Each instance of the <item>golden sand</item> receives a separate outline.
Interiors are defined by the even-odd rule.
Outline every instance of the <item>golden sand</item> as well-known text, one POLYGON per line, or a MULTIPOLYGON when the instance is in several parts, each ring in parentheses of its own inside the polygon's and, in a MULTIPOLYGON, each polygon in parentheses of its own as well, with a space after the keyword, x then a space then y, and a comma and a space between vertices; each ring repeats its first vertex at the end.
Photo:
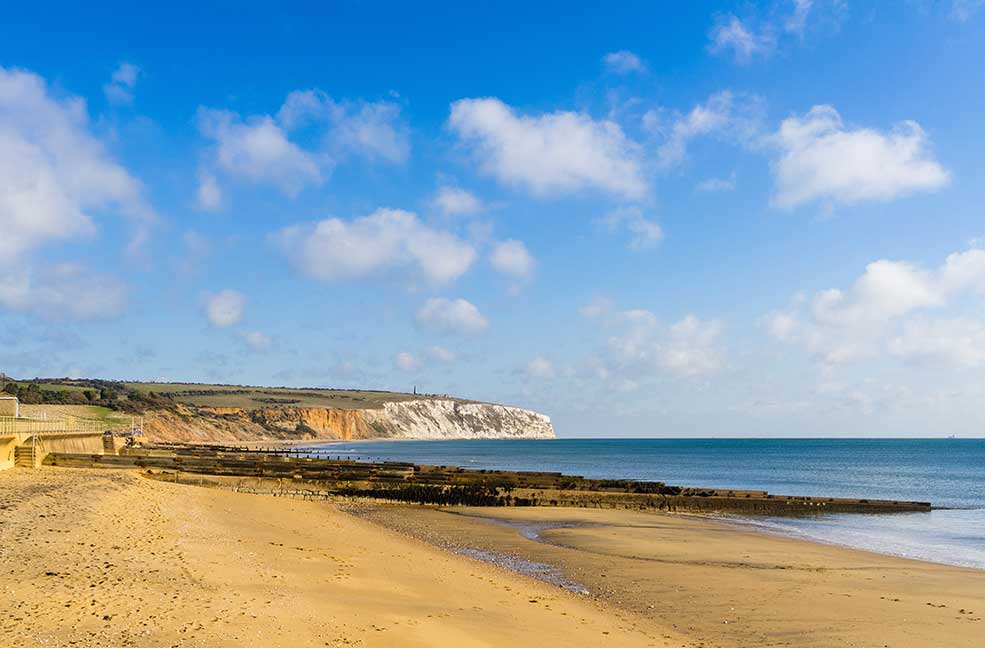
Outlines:
POLYGON ((610 610, 584 597, 436 548, 340 512, 329 504, 256 496, 151 481, 127 472, 46 468, 34 471, 15 469, 0 472, 0 611, 0 646, 253 646, 262 647, 353 646, 471 647, 502 646, 675 646, 690 645, 630 613, 610 610))
POLYGON ((761 646, 981 647, 985 636, 985 572, 941 566, 755 533, 701 518, 647 513, 569 509, 432 509, 420 507, 368 506, 358 519, 330 504, 251 495, 152 481, 130 472, 44 468, 0 472, 0 646, 510 646, 688 646, 757 648, 761 646), (434 546, 469 547, 556 565, 567 579, 583 584, 591 594, 586 597, 434 546), (540 541, 521 536, 519 525, 540 524, 540 541))
POLYGON ((612 510, 531 508, 501 509, 412 509, 405 507, 370 507, 363 515, 441 544, 474 547, 560 566, 567 578, 581 583, 596 597, 612 606, 676 631, 705 646, 755 648, 763 646, 899 648, 981 648, 985 642, 985 571, 945 566, 770 535, 700 517, 612 510), (541 541, 529 540, 517 531, 521 528, 540 532, 541 541))

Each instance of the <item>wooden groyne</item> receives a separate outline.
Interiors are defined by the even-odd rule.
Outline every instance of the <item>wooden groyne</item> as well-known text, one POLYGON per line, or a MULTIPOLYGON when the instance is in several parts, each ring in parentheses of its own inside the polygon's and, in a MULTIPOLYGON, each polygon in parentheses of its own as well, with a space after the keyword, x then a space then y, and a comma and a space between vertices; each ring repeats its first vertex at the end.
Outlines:
POLYGON ((696 512, 722 512, 761 515, 803 515, 825 513, 893 513, 931 510, 931 504, 924 502, 773 495, 765 491, 686 488, 656 482, 590 479, 551 472, 480 470, 399 462, 367 462, 297 456, 301 453, 212 446, 189 446, 171 445, 123 449, 120 455, 49 453, 44 460, 44 465, 85 468, 121 468, 142 469, 154 478, 261 494, 308 499, 330 499, 340 497, 365 497, 383 500, 442 505, 505 506, 544 506, 643 509, 696 512))

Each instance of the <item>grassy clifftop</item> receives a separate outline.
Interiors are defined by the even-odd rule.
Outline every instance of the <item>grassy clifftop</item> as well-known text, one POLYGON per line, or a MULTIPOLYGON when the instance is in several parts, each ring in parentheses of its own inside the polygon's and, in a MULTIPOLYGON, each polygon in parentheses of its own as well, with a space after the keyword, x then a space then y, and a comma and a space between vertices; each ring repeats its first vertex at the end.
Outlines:
POLYGON ((396 392, 367 390, 269 387, 180 383, 123 383, 129 388, 145 393, 158 395, 186 405, 201 407, 221 407, 251 409, 283 406, 298 407, 329 407, 339 409, 378 409, 388 402, 395 402, 427 398, 427 396, 396 392))
MULTIPOLYGON (((235 408, 248 410, 284 407, 307 408, 329 408, 347 410, 382 408, 386 403, 435 398, 430 395, 371 390, 271 387, 194 383, 125 382, 93 379, 39 379, 9 381, 3 386, 4 391, 18 396, 24 405, 67 406, 88 406, 137 415, 147 410, 166 409, 181 405, 197 408, 235 408)), ((461 402, 469 402, 461 399, 451 399, 461 402)), ((452 398, 441 394, 444 399, 452 398)))

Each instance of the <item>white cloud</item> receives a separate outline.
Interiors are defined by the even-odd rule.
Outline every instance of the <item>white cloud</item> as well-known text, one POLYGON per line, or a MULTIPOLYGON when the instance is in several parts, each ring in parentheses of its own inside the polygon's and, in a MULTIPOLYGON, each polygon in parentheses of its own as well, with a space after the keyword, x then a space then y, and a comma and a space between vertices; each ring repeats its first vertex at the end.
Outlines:
POLYGON ((223 200, 223 192, 214 175, 210 173, 204 172, 199 174, 199 182, 196 203, 199 208, 208 211, 215 211, 221 208, 223 200))
POLYGON ((456 357, 454 353, 443 347, 439 346, 431 346, 419 354, 415 354, 407 351, 396 354, 393 359, 394 367, 402 371, 409 372, 417 372, 422 370, 430 364, 442 364, 446 365, 455 361, 456 357))
POLYGON ((121 314, 126 306, 127 292, 125 285, 113 276, 89 271, 78 264, 55 264, 37 272, 29 269, 12 270, 0 274, 0 306, 13 310, 27 312, 42 318, 52 320, 91 320, 112 318, 121 314))
POLYGON ((133 102, 133 92, 141 70, 137 66, 125 62, 120 64, 112 74, 111 81, 103 86, 103 89, 108 101, 115 104, 129 104, 133 102))
POLYGON ((442 213, 447 216, 469 215, 483 211, 484 206, 478 198, 468 191, 454 187, 445 186, 438 189, 433 201, 434 206, 442 213))
POLYGON ((510 185, 522 186, 538 196, 567 193, 587 189, 595 189, 630 198, 639 198, 647 193, 648 187, 642 173, 639 146, 627 138, 617 123, 606 120, 595 120, 586 114, 562 111, 534 116, 517 115, 512 108, 496 98, 461 99, 452 104, 448 126, 472 152, 482 172, 510 185))
POLYGON ((741 141, 748 141, 755 137, 759 130, 761 103, 758 98, 733 94, 726 90, 712 95, 702 104, 695 106, 688 114, 679 116, 668 126, 663 125, 668 121, 656 111, 648 111, 643 118, 646 130, 664 135, 666 140, 657 148, 657 165, 664 169, 672 168, 685 160, 689 141, 699 137, 715 135, 741 141))
POLYGON ((976 368, 985 367, 985 326, 980 320, 964 317, 958 317, 947 319, 916 319, 904 323, 897 335, 889 339, 887 343, 888 350, 892 355, 908 360, 923 361, 950 366, 976 368))
POLYGON ((785 310, 772 313, 766 318, 765 324, 773 336, 782 341, 801 346, 827 365, 838 365, 887 354, 906 359, 934 359, 945 364, 960 365, 978 364, 979 354, 968 351, 981 339, 982 324, 979 319, 949 314, 933 319, 929 314, 955 308, 968 297, 985 297, 985 250, 971 249, 949 255, 941 266, 931 271, 905 262, 882 260, 871 263, 848 290, 831 289, 820 291, 811 298, 799 297, 785 310))
POLYGON ((533 271, 535 263, 533 258, 523 242, 515 240, 507 240, 495 244, 490 255, 490 263, 497 272, 517 278, 528 278, 533 271))
POLYGON ((239 115, 230 111, 200 108, 198 112, 198 124, 200 132, 215 143, 215 164, 229 175, 258 183, 272 184, 288 196, 295 196, 308 185, 320 185, 323 180, 319 159, 314 155, 303 150, 288 139, 287 132, 269 116, 254 116, 244 121, 239 115))
POLYGON ((553 363, 543 356, 537 356, 528 363, 525 368, 524 373, 528 379, 547 381, 554 379, 556 372, 553 363))
POLYGON ((254 351, 266 351, 271 347, 272 341, 270 337, 259 331, 248 331, 241 333, 241 337, 246 344, 254 351))
POLYGON ((207 297, 205 305, 205 313, 210 323, 215 327, 224 328, 237 324, 241 321, 246 302, 245 297, 237 291, 226 289, 207 297))
POLYGON ((716 346, 724 325, 718 321, 703 321, 692 315, 688 316, 671 326, 666 341, 661 344, 659 351, 660 361, 663 367, 678 375, 689 376, 709 375, 717 372, 724 367, 724 355, 716 346))
POLYGON ((662 228, 656 223, 644 217, 642 210, 636 206, 619 208, 606 215, 601 221, 612 231, 625 228, 631 235, 629 245, 630 249, 639 250, 650 248, 659 243, 663 236, 662 228))
POLYGON ((50 94, 43 78, 29 72, 0 67, 0 233, 0 265, 13 262, 23 253, 54 240, 91 236, 97 231, 92 218, 104 210, 111 210, 144 224, 156 218, 144 199, 142 185, 108 154, 102 142, 91 134, 85 102, 76 96, 58 100, 50 94))
POLYGON ((609 71, 623 75, 638 72, 642 72, 646 71, 646 67, 640 57, 630 51, 624 50, 608 53, 603 57, 603 61, 609 71))
POLYGON ((790 16, 786 19, 784 26, 787 31, 802 37, 805 29, 808 16, 813 8, 814 0, 793 0, 793 11, 790 16))
POLYGON ((314 279, 329 281, 373 277, 395 269, 410 267, 417 270, 428 280, 439 283, 448 282, 464 274, 475 261, 476 253, 471 245, 448 232, 425 225, 412 212, 381 208, 366 216, 349 221, 333 218, 313 224, 295 225, 284 229, 272 237, 301 272, 314 279))
POLYGON ((419 324, 440 332, 470 335, 481 333, 488 327, 488 321, 473 304, 463 299, 431 298, 417 311, 417 320, 419 324))
POLYGON ((434 362, 445 364, 451 363, 455 361, 456 357, 455 353, 441 346, 431 346, 426 352, 428 359, 434 362))
POLYGON ((415 372, 422 369, 423 365, 415 356, 408 352, 399 352, 394 358, 394 366, 401 371, 410 372, 415 372))
POLYGON ((817 200, 848 205, 866 201, 885 201, 916 192, 937 190, 949 183, 949 174, 934 158, 925 133, 917 123, 912 121, 900 122, 889 134, 866 128, 846 129, 838 112, 832 106, 820 105, 812 108, 803 118, 793 117, 786 119, 772 139, 781 151, 781 156, 773 165, 776 186, 773 203, 780 207, 791 208, 817 200))
POLYGON ((601 296, 597 296, 584 306, 579 309, 579 313, 585 318, 594 320, 603 318, 609 315, 612 311, 613 307, 613 303, 611 299, 601 296))
POLYGON ((409 157, 410 145, 408 129, 402 120, 400 107, 396 104, 386 102, 336 101, 320 90, 309 90, 291 92, 276 116, 278 120, 288 131, 301 128, 313 123, 327 127, 326 139, 330 153, 339 157, 350 154, 359 155, 372 160, 379 159, 393 163, 402 163, 409 157))
MULTIPOLYGON (((295 196, 308 186, 319 186, 341 160, 351 156, 396 163, 408 159, 410 148, 409 132, 401 117, 399 105, 385 102, 336 101, 320 90, 292 91, 275 116, 261 114, 244 117, 232 111, 199 107, 198 122, 200 133, 215 144, 210 165, 232 177, 252 182, 273 185, 288 196, 295 196), (316 150, 306 150, 290 139, 295 131, 304 131, 321 144, 316 150)), ((210 195, 219 194, 218 182, 199 181, 199 206, 209 204, 210 195)))
POLYGON ((714 54, 731 53, 735 61, 741 65, 750 62, 754 56, 770 54, 774 46, 774 40, 769 32, 756 33, 735 15, 728 15, 720 18, 709 34, 709 50, 714 54))
POLYGON ((632 310, 621 313, 617 323, 623 331, 608 339, 608 362, 604 376, 611 378, 634 379, 657 370, 674 376, 692 378, 712 375, 721 371, 725 366, 725 353, 720 347, 720 338, 725 326, 718 320, 702 320, 690 314, 670 327, 662 325, 654 314, 645 310, 632 310))

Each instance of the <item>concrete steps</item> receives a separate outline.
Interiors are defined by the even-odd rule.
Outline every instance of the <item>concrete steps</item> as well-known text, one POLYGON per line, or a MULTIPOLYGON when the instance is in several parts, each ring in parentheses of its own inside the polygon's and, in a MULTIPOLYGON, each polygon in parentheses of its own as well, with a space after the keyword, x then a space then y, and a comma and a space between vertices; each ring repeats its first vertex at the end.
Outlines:
POLYGON ((33 468, 37 467, 36 455, 34 445, 29 441, 23 445, 16 447, 14 451, 14 464, 16 467, 33 468))

